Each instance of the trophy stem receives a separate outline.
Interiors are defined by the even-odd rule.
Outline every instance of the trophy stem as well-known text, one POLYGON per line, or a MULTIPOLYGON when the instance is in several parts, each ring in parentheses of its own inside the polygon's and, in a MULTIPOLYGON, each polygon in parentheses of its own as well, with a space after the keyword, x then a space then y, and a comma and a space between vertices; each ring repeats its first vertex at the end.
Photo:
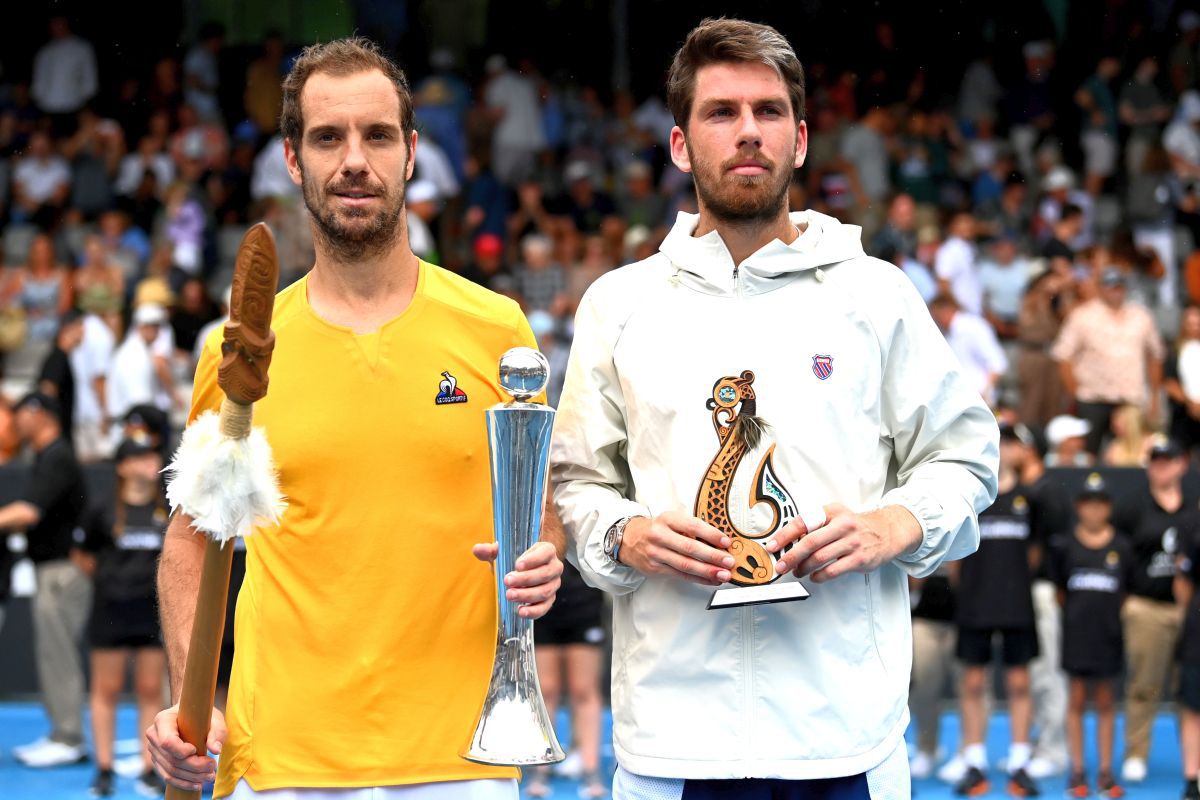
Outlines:
POLYGON ((516 402, 486 410, 491 468, 493 512, 498 553, 495 568, 498 608, 498 631, 491 680, 471 742, 462 756, 471 761, 484 764, 522 766, 556 763, 566 757, 558 743, 539 687, 533 641, 533 621, 518 615, 520 605, 507 599, 503 577, 515 569, 515 561, 539 539, 545 492, 549 447, 554 411, 545 405, 516 402))

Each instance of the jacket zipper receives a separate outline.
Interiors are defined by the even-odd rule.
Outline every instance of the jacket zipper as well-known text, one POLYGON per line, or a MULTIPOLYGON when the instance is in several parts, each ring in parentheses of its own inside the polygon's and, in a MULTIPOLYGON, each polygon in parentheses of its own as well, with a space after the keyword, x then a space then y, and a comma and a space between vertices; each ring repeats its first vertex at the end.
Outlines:
POLYGON ((734 290, 735 296, 740 296, 740 292, 739 275, 740 265, 735 265, 733 270, 733 274, 734 290))
POLYGON ((755 671, 753 661, 753 652, 754 626, 752 606, 742 607, 743 621, 743 634, 742 638, 743 652, 743 685, 745 694, 746 710, 744 715, 745 723, 743 729, 743 749, 742 758, 746 763, 754 759, 753 746, 754 714, 756 707, 755 671))

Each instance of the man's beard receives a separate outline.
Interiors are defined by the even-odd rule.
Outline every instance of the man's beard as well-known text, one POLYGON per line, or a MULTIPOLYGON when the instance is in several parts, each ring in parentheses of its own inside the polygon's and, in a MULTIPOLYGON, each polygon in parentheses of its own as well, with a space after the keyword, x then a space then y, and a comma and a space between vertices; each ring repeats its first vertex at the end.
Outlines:
POLYGON ((391 249, 399 237, 402 229, 402 214, 405 208, 405 182, 402 175, 392 196, 382 185, 369 183, 365 178, 342 179, 327 187, 323 187, 310 177, 300 164, 304 202, 315 223, 315 238, 336 260, 344 262, 357 261, 381 255, 391 249), (349 207, 335 208, 333 198, 335 193, 369 192, 382 202, 382 207, 377 209, 349 207))
MULTIPOLYGON (((693 169, 693 179, 700 202, 711 215, 722 222, 737 224, 768 223, 787 211, 787 196, 793 170, 780 168, 759 153, 740 154, 716 167, 697 159, 689 146, 688 151, 693 169), (733 165, 752 158, 767 170, 764 174, 745 176, 729 172, 733 165)), ((793 158, 789 155, 789 164, 793 158)))

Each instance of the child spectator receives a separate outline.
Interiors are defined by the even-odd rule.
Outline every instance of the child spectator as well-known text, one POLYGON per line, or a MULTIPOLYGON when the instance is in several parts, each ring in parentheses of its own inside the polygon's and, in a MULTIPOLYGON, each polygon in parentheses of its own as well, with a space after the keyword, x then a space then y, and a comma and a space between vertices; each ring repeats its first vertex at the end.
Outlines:
POLYGON ((1099 755, 1098 794, 1109 799, 1125 796, 1122 788, 1115 780, 1112 773, 1115 718, 1115 680, 1124 663, 1121 609, 1132 575, 1134 556, 1128 540, 1111 526, 1112 502, 1104 481, 1098 472, 1090 474, 1075 501, 1078 523, 1073 532, 1056 536, 1051 545, 1051 574, 1057 585, 1063 610, 1062 667, 1069 677, 1069 697, 1066 727, 1071 768, 1067 791, 1068 798, 1089 798, 1090 790, 1084 767, 1083 717, 1091 688, 1098 718, 1097 735, 1099 755))

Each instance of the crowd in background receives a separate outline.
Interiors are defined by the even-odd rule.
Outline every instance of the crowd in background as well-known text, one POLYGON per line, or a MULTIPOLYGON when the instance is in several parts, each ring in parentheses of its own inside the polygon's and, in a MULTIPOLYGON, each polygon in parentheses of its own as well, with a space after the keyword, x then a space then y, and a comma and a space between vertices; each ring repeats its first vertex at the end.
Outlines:
MULTIPOLYGON (((1014 71, 985 51, 964 67, 956 93, 936 93, 923 68, 912 66, 894 26, 879 22, 862 68, 842 70, 807 61, 808 158, 791 185, 791 203, 861 226, 864 248, 909 275, 955 352, 1026 455, 1044 466, 1155 468, 1157 458, 1186 466, 1200 442, 1200 15, 1185 9, 1168 32, 1125 37, 1085 69, 1061 64, 1053 40, 1027 41, 1014 71)), ((83 463, 110 460, 131 429, 151 416, 163 448, 182 422, 198 348, 227 311, 227 289, 238 242, 249 224, 263 219, 276 231, 284 282, 295 281, 311 266, 312 246, 303 200, 286 171, 279 129, 280 81, 297 49, 272 32, 246 62, 241 97, 218 85, 232 55, 220 24, 205 24, 182 57, 165 56, 140 73, 100 75, 87 33, 56 16, 30 69, 0 78, 0 389, 0 462, 19 457, 24 436, 11 402, 35 389, 83 463)), ((551 404, 561 387, 575 306, 596 276, 654 253, 678 213, 697 210, 690 178, 668 159, 672 118, 662 99, 545 77, 531 59, 492 55, 471 72, 447 50, 434 49, 428 65, 410 65, 420 140, 407 196, 409 238, 416 254, 520 301, 552 367, 551 404)), ((943 650, 946 638, 917 636, 917 673, 943 650)), ((956 783, 987 762, 968 749, 945 776, 956 783)), ((1036 543, 1071 533, 1070 496, 1051 503, 1066 511, 1036 543)), ((1042 754, 1042 776, 1068 768, 1063 741, 1042 754)), ((938 748, 925 729, 914 771, 931 772, 938 748)), ((1026 623, 1040 630, 1056 591, 1046 588, 1026 623)), ((1160 583, 1151 599, 1159 611, 1181 600, 1160 583)), ((1051 577, 1040 560, 1028 575, 1029 592, 1051 577)), ((1155 666, 1151 701, 1159 698, 1167 674, 1155 666)), ((1041 476, 1021 474, 1012 492, 1026 492, 1041 476)), ((1183 555, 1189 520, 1166 555, 1183 555)), ((964 696, 975 698, 982 684, 971 670, 964 696)), ((1033 749, 1015 749, 1009 763, 1034 759, 1033 749)), ((1176 633, 1151 645, 1174 651, 1176 633)), ((1018 675, 1008 687, 1019 699, 1025 690, 1018 675)), ((1141 523, 1121 521, 1132 538, 1141 523)))

